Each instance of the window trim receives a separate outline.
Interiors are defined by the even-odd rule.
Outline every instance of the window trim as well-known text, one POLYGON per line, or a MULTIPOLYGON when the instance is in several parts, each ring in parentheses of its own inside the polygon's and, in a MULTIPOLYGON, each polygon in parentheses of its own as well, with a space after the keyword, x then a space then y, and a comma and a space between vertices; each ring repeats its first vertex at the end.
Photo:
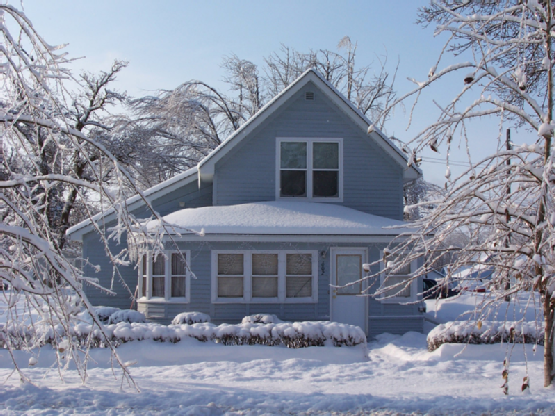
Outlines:
POLYGON ((258 304, 269 303, 273 304, 290 303, 318 303, 318 250, 211 250, 211 299, 212 303, 220 304, 235 303, 254 303, 258 304), (252 298, 252 254, 278 254, 278 284, 277 297, 271 298, 252 298), (312 273, 312 293, 310 297, 296 298, 286 298, 286 254, 312 254, 312 263, 311 267, 312 273), (243 298, 222 298, 218 297, 218 254, 243 254, 244 275, 243 276, 243 298))
MULTIPOLYGON (((315 138, 293 137, 276 137, 276 149, 275 196, 276 200, 288 200, 293 201, 297 200, 317 202, 343 202, 343 138, 315 138), (307 143, 307 166, 306 170, 307 174, 307 191, 306 196, 281 196, 280 191, 281 177, 280 179, 281 167, 281 142, 302 142, 307 143), (338 151, 339 164, 338 175, 339 173, 338 184, 338 197, 313 197, 313 174, 314 170, 313 165, 313 143, 338 143, 339 147, 338 151)), ((326 170, 324 169, 315 169, 318 170, 326 170)))
POLYGON ((153 251, 148 251, 140 256, 139 261, 138 292, 140 296, 137 299, 138 302, 146 303, 151 302, 190 303, 191 281, 191 254, 190 250, 180 250, 186 257, 185 284, 185 297, 171 297, 171 284, 172 280, 171 267, 171 260, 172 254, 179 253, 179 250, 167 250, 159 253, 164 257, 165 264, 164 287, 164 297, 152 297, 152 271, 153 251), (143 261, 145 254, 147 259, 146 296, 142 296, 143 290, 143 261))
MULTIPOLYGON (((398 304, 409 303, 417 301, 418 289, 418 277, 416 277, 411 283, 409 287, 410 291, 409 297, 397 297, 385 298, 383 293, 378 299, 383 303, 391 303, 398 304)), ((383 284, 385 279, 385 274, 383 271, 384 267, 383 256, 384 251, 380 249, 380 258, 382 259, 380 262, 380 288, 383 284)), ((410 274, 413 274, 418 268, 418 260, 416 259, 411 261, 410 268, 410 274)))

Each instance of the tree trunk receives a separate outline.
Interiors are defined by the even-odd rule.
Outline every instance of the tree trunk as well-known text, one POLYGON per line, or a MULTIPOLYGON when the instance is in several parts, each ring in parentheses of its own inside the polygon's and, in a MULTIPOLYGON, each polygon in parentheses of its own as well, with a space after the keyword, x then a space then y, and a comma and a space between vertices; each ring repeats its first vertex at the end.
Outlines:
POLYGON ((544 387, 549 387, 553 380, 553 362, 554 364, 553 355, 553 309, 551 304, 552 296, 547 292, 544 297, 544 372, 544 387))
MULTIPOLYGON (((544 377, 544 387, 548 387, 552 384, 553 378, 553 313, 552 296, 548 291, 548 289, 544 283, 543 291, 544 290, 544 377)), ((553 67, 549 64, 547 80, 547 120, 543 121, 550 123, 553 117, 553 67)), ((546 1, 547 16, 546 25, 546 56, 551 63, 552 61, 552 53, 551 49, 552 45, 551 39, 552 21, 552 5, 550 0, 546 1)), ((552 146, 551 134, 544 136, 545 142, 544 153, 544 165, 548 165, 551 152, 551 144, 552 146)), ((540 214, 537 228, 545 221, 545 206, 543 198, 540 203, 540 214)), ((545 268, 542 268, 541 276, 546 272, 545 268)), ((537 242, 539 245, 541 238, 537 242)), ((539 232, 542 233, 541 227, 539 232)))

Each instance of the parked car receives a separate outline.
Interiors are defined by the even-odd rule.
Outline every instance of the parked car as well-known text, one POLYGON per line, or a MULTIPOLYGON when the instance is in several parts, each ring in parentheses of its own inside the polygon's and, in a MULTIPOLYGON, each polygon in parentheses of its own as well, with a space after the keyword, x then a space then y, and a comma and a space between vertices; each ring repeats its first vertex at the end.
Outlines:
POLYGON ((448 285, 444 284, 443 282, 439 282, 433 279, 425 278, 423 280, 423 299, 449 298, 457 295, 460 293, 459 290, 449 288, 448 285))
POLYGON ((481 279, 467 279, 460 282, 457 287, 458 291, 470 292, 485 293, 487 289, 487 284, 481 279))

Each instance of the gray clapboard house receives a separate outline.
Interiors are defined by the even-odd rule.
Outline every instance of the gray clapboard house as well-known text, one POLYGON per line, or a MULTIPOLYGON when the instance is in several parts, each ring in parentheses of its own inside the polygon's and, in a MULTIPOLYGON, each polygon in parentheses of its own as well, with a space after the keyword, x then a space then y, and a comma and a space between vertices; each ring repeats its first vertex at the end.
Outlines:
MULTIPOLYGON (((423 286, 420 278, 392 299, 377 299, 360 295, 366 288, 371 293, 381 282, 376 282, 369 288, 362 282, 341 288, 333 288, 358 280, 364 275, 363 264, 380 259, 383 250, 400 230, 383 227, 403 224, 403 184, 422 175, 417 166, 408 167, 405 155, 377 129, 369 130, 370 122, 315 70, 308 70, 262 109, 195 167, 144 192, 153 206, 168 221, 184 231, 173 236, 189 267, 185 266, 172 244, 166 243, 166 255, 153 258, 148 252, 141 256, 138 267, 120 267, 128 291, 118 279, 113 280, 117 296, 109 296, 91 287, 85 289, 92 304, 130 308, 131 294, 138 288, 136 306, 149 320, 166 323, 182 311, 199 311, 209 314, 215 323, 237 323, 245 316, 260 313, 276 314, 282 320, 329 320, 359 325, 371 336, 385 332, 398 333, 423 330, 423 316, 418 299, 423 286)), ((85 275, 98 277, 103 284, 110 286, 111 265, 91 224, 84 221, 67 231, 71 238, 83 240, 83 258, 102 267, 98 274, 85 265, 85 275)), ((128 205, 137 215, 149 216, 138 198, 131 198, 128 205)), ((403 280, 409 272, 408 268, 392 279, 403 280)))

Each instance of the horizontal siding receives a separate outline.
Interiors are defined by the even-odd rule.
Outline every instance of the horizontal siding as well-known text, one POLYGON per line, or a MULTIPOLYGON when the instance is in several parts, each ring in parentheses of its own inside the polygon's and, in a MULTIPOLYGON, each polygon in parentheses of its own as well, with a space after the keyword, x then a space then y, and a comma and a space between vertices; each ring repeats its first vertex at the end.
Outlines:
MULTIPOLYGON (((155 211, 162 216, 164 216, 184 208, 194 208, 208 206, 212 205, 212 184, 203 184, 199 190, 197 180, 182 186, 171 192, 151 201, 151 203, 155 211), (180 202, 184 204, 182 208, 180 202)), ((153 213, 144 205, 139 208, 133 210, 133 214, 140 218, 150 217, 153 213)))
MULTIPOLYGON (((273 314, 284 321, 329 320, 330 314, 330 247, 353 247, 352 244, 292 243, 260 243, 206 242, 200 243, 178 242, 180 249, 191 251, 190 267, 196 278, 191 278, 191 298, 189 304, 177 304, 168 302, 154 303, 139 303, 138 309, 147 315, 148 321, 167 324, 178 314, 185 311, 198 311, 210 315, 212 322, 216 324, 226 323, 233 324, 240 323, 245 316, 256 314, 273 314), (216 304, 211 303, 211 250, 290 250, 314 250, 318 251, 318 303, 282 303, 274 304, 258 303, 244 304, 240 303, 216 304)), ((411 305, 385 304, 369 297, 369 326, 371 334, 383 332, 401 333, 421 330, 422 313, 418 311, 419 304, 411 305), (386 319, 376 319, 376 317, 389 317, 386 319)), ((119 293, 115 296, 107 296, 97 291, 87 289, 87 294, 93 304, 129 308, 131 301, 128 294, 115 281, 114 289, 119 293)), ((102 264, 102 271, 96 275, 106 287, 110 285, 111 269, 108 264, 102 263, 103 252, 101 244, 90 241, 87 245, 90 260, 102 264), (92 256, 97 252, 97 257, 92 256)), ((132 267, 120 268, 128 286, 134 290, 138 281, 138 272, 132 267)), ((357 245, 368 248, 371 261, 378 258, 380 250, 384 246, 379 244, 357 245)))
POLYGON ((171 193, 167 194, 152 202, 153 207, 159 214, 163 216, 185 208, 194 208, 208 206, 212 206, 212 185, 204 185, 200 190, 198 187, 197 181, 195 181, 182 187, 171 193), (181 202, 184 206, 182 207, 179 205, 181 202))
POLYGON ((423 332, 424 321, 422 316, 416 316, 411 318, 407 317, 391 319, 392 318, 384 319, 369 319, 368 329, 369 328, 368 336, 370 339, 374 338, 378 335, 384 333, 398 334, 401 335, 411 331, 416 332, 423 332))
MULTIPOLYGON (((90 285, 84 284, 84 290, 89 300, 93 305, 100 306, 109 306, 127 309, 131 307, 132 299, 132 295, 135 291, 138 282, 137 277, 137 272, 133 266, 118 266, 117 271, 120 273, 114 275, 113 267, 110 260, 106 255, 104 245, 95 233, 87 233, 83 239, 83 256, 87 261, 83 270, 86 277, 98 279, 99 284, 105 288, 112 290, 115 294, 109 294, 90 285), (91 264, 100 268, 98 272, 91 264)), ((119 253, 124 245, 117 245, 115 241, 110 241, 109 246, 112 253, 119 253)), ((122 236, 122 242, 126 241, 125 236, 122 236)))
POLYGON ((214 205, 226 205, 260 201, 275 200, 276 146, 276 137, 337 138, 343 138, 344 172, 343 182, 344 196, 342 205, 365 212, 396 219, 402 219, 403 213, 402 199, 403 177, 403 169, 388 154, 357 127, 353 123, 342 111, 328 100, 313 84, 309 83, 293 98, 247 137, 217 163, 214 184, 214 205), (307 101, 303 97, 308 90, 316 91, 315 100, 307 101))
MULTIPOLYGON (((90 301, 94 305, 111 306, 126 309, 131 307, 132 296, 129 292, 134 294, 138 282, 137 273, 133 266, 118 266, 118 273, 113 278, 113 267, 109 258, 106 254, 103 244, 95 232, 89 232, 83 238, 83 256, 90 264, 101 267, 99 272, 89 265, 85 265, 84 270, 85 276, 98 279, 101 285, 114 291, 115 295, 108 294, 89 285, 85 285, 85 291, 90 301)), ((180 209, 179 202, 184 202, 186 208, 212 205, 212 185, 207 185, 199 190, 196 180, 177 189, 172 192, 152 201, 153 208, 162 216, 180 209)), ((146 217, 152 215, 144 206, 132 212, 138 217, 146 217)), ((110 250, 116 255, 126 246, 117 244, 110 240, 110 250)), ((116 222, 112 221, 105 226, 108 227, 113 226, 116 222)), ((125 234, 120 241, 126 242, 125 234)))

